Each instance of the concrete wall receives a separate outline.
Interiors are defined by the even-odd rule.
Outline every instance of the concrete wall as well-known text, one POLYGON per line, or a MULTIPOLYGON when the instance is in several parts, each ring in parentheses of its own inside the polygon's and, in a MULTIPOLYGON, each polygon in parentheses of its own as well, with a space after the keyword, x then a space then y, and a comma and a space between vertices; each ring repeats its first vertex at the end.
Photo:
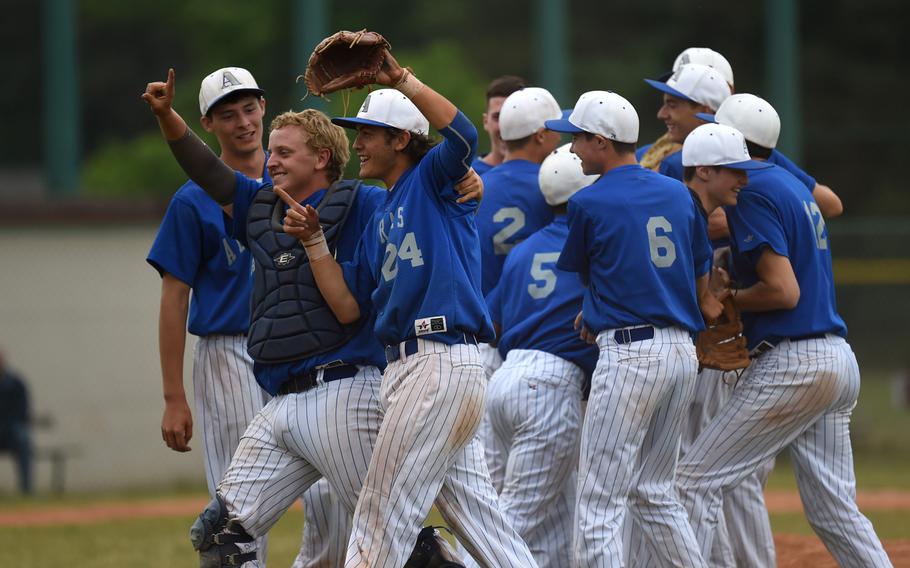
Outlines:
MULTIPOLYGON (((36 447, 61 445, 78 449, 80 455, 69 460, 67 470, 67 490, 97 490, 191 482, 203 486, 201 435, 196 427, 192 453, 179 454, 168 449, 160 438, 160 422, 163 405, 157 347, 157 320, 160 280, 156 272, 144 260, 157 227, 147 225, 138 227, 92 228, 0 228, 0 345, 11 367, 19 371, 31 387, 32 407, 37 414, 53 416, 54 426, 36 431, 36 447)), ((0 492, 15 488, 13 461, 4 454, 0 459, 0 492)), ((49 488, 50 468, 46 460, 36 463, 36 485, 39 492, 49 488)), ((185 380, 188 396, 193 395, 190 370, 193 340, 188 341, 185 380)))

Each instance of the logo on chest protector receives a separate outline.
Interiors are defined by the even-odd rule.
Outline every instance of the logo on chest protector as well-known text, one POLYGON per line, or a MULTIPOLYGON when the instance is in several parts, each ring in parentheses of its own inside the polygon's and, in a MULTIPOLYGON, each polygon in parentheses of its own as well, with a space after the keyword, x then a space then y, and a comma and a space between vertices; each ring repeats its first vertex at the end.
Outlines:
POLYGON ((285 267, 291 264, 291 262, 297 258, 291 251, 287 251, 281 253, 273 259, 275 266, 281 268, 285 267))
POLYGON ((419 319, 414 322, 415 335, 418 336, 447 331, 446 319, 445 316, 437 316, 433 317, 419 319))

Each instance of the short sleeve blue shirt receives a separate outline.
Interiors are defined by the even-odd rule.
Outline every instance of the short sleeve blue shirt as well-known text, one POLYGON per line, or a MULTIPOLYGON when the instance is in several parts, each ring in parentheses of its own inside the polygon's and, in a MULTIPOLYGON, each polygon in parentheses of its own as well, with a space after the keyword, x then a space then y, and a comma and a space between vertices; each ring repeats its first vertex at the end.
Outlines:
POLYGON ((399 178, 368 228, 353 262, 342 263, 346 283, 360 304, 370 299, 377 310, 376 335, 383 344, 390 345, 418 336, 449 344, 463 341, 463 333, 473 334, 483 342, 493 339, 492 326, 480 288, 480 260, 478 236, 474 218, 477 202, 458 203, 454 183, 463 176, 472 160, 476 143, 476 130, 460 111, 451 124, 440 132, 445 139, 399 178))
POLYGON ((569 232, 565 215, 555 217, 553 222, 530 236, 510 252, 503 266, 502 275, 497 285, 486 298, 494 321, 501 325, 502 333, 498 348, 504 358, 511 349, 532 349, 544 351, 575 363, 589 375, 593 372, 598 356, 598 348, 582 341, 574 327, 574 320, 581 308, 585 289, 577 275, 555 267, 569 232))
POLYGON ((810 193, 813 191, 817 183, 815 179, 790 160, 787 156, 775 149, 773 149, 768 159, 768 162, 779 166, 788 171, 809 189, 810 193))
POLYGON ((682 164, 682 151, 680 150, 665 156, 659 166, 658 172, 664 175, 683 182, 684 176, 684 168, 682 164))
MULTIPOLYGON (((187 324, 189 333, 199 336, 218 334, 232 335, 247 332, 249 325, 249 307, 251 287, 251 257, 246 247, 231 235, 231 222, 219 204, 206 194, 204 190, 192 181, 187 181, 172 198, 146 260, 162 274, 169 273, 192 288, 192 292, 187 324)), ((263 172, 264 179, 268 179, 268 172, 263 172)))
POLYGON ((526 160, 509 160, 483 175, 484 197, 477 211, 476 221, 480 239, 482 270, 482 289, 485 296, 497 284, 505 257, 511 249, 531 234, 552 221, 553 215, 540 190, 538 179, 540 165, 526 160))
POLYGON ((750 348, 765 340, 829 333, 846 336, 846 326, 836 310, 835 290, 831 262, 830 244, 824 220, 817 205, 802 183, 783 168, 775 167, 749 172, 749 184, 740 192, 736 206, 726 208, 734 255, 736 273, 745 288, 758 281, 755 267, 765 247, 789 259, 800 288, 800 297, 795 309, 763 312, 743 312, 744 333, 750 348))
POLYGON ((703 329, 704 323, 696 297, 695 280, 710 271, 712 256, 711 246, 689 191, 682 183, 636 165, 616 167, 603 175, 593 184, 579 191, 568 202, 569 234, 557 265, 560 269, 579 273, 587 285, 583 307, 585 324, 592 332, 637 325, 649 324, 659 327, 679 326, 693 332, 703 329))
POLYGON ((471 165, 472 167, 478 175, 482 175, 491 170, 496 166, 490 165, 483 161, 481 156, 476 156, 473 161, 471 165))

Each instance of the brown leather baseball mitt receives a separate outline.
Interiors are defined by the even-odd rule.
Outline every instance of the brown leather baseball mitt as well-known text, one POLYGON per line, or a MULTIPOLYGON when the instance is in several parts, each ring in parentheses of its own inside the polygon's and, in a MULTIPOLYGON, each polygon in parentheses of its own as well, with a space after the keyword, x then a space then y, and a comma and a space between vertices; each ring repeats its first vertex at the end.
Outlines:
POLYGON ((743 327, 738 311, 733 302, 732 296, 724 300, 724 312, 714 324, 709 325, 707 329, 699 333, 696 342, 696 350, 699 363, 701 367, 727 371, 734 371, 745 369, 750 363, 749 355, 746 345, 746 339, 742 334, 743 327))
POLYGON ((349 88, 360 88, 373 83, 384 61, 384 51, 391 48, 389 43, 381 34, 364 29, 357 32, 339 31, 319 43, 311 54, 304 77, 305 83, 310 93, 318 96, 349 88))

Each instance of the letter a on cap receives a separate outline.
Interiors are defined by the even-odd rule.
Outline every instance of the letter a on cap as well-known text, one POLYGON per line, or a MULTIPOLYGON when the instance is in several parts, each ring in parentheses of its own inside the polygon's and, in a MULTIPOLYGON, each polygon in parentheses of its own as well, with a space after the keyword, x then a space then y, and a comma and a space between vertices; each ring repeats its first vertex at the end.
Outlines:
POLYGON ((222 90, 228 88, 232 86, 240 86, 241 82, 229 71, 225 71, 223 74, 222 90))

